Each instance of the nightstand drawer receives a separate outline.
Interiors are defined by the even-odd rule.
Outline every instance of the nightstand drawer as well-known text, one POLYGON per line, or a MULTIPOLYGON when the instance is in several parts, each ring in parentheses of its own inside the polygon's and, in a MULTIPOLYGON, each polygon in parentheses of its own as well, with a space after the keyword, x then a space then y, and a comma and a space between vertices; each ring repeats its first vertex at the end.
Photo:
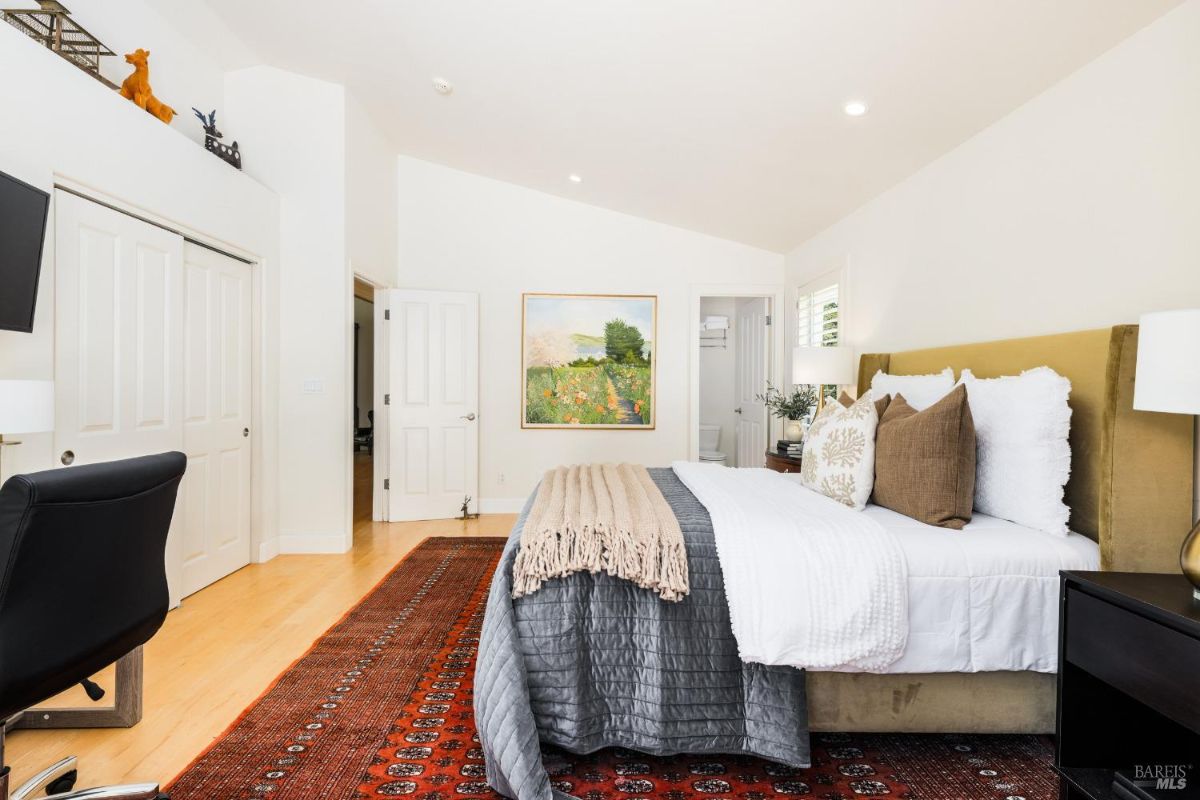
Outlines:
POLYGON ((765 467, 772 470, 783 473, 800 473, 802 462, 800 458, 786 456, 773 451, 768 450, 765 455, 765 467))
POLYGON ((1200 691, 1188 691, 1182 687, 1200 685, 1200 640, 1071 587, 1065 596, 1068 609, 1065 648, 1066 660, 1136 700, 1194 731, 1200 732, 1200 691))

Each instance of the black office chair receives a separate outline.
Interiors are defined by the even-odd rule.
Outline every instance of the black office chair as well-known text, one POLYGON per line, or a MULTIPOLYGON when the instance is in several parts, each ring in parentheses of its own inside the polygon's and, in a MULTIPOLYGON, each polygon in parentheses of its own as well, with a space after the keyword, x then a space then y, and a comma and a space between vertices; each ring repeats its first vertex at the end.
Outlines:
MULTIPOLYGON (((163 624, 169 605, 164 555, 178 487, 187 465, 184 454, 172 453, 12 477, 0 489, 0 720, 6 720, 81 682, 95 700, 98 691, 88 678, 147 642, 163 624)), ((156 782, 73 792, 76 760, 72 757, 51 766, 8 795, 8 767, 0 770, 0 800, 25 800, 45 789, 58 800, 80 797, 109 800, 148 800, 162 796, 156 782)), ((3 761, 3 735, 0 731, 0 765, 3 761)))

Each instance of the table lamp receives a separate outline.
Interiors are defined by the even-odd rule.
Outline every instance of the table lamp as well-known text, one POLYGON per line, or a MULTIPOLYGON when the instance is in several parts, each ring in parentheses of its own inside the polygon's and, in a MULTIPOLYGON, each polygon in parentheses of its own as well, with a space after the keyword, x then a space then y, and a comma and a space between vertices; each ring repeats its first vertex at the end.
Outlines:
POLYGON ((803 385, 814 385, 818 387, 818 410, 824 406, 824 394, 820 388, 826 385, 846 385, 854 382, 854 362, 852 348, 841 346, 806 346, 793 348, 792 384, 803 385))
MULTIPOLYGON (((1136 368, 1133 408, 1140 410, 1195 415, 1200 414, 1200 361, 1197 357, 1197 347, 1200 343, 1200 308, 1149 313, 1141 315, 1136 368)), ((1180 554, 1181 569, 1194 588, 1194 597, 1200 601, 1200 523, 1197 523, 1185 539, 1180 554)))
POLYGON ((0 380, 0 480, 3 479, 2 458, 5 447, 19 445, 20 441, 4 440, 6 435, 52 431, 54 423, 54 381, 22 380, 0 380))

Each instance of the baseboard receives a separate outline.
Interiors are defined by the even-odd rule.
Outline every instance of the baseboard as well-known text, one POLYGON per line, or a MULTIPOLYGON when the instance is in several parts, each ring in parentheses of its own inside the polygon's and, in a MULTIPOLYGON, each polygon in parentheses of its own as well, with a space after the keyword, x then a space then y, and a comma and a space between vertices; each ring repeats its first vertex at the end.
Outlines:
POLYGON ((341 533, 282 533, 278 539, 278 554, 341 554, 349 551, 352 544, 350 538, 341 533))
POLYGON ((487 514, 509 514, 520 513, 523 509, 527 498, 481 498, 479 502, 480 513, 487 514))
POLYGON ((271 560, 279 554, 280 550, 280 543, 277 537, 261 543, 258 549, 258 557, 255 563, 264 563, 271 560))

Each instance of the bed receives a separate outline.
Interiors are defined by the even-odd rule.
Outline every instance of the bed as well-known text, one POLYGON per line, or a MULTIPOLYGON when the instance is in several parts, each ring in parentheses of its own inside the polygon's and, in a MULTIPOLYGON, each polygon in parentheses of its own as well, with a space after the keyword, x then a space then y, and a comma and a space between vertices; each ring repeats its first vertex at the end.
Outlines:
MULTIPOLYGON (((1177 572, 1178 550, 1184 532, 1189 529, 1193 505, 1194 425, 1192 417, 1133 411, 1132 403, 1138 332, 1136 324, 1112 328, 895 353, 866 354, 860 358, 858 384, 864 392, 878 369, 893 374, 927 374, 949 366, 958 374, 967 367, 979 378, 1011 375, 1044 364, 1070 379, 1072 474, 1066 488, 1071 530, 1097 543, 1103 570, 1142 572, 1177 572)), ((1046 733, 1054 730, 1054 675, 1029 671, 892 675, 815 673, 809 675, 809 719, 813 730, 1011 732, 1046 733)))
POLYGON ((1053 731, 1057 569, 1087 567, 1131 571, 1175 571, 1178 542, 1191 523, 1193 434, 1191 418, 1133 412, 1132 401, 1137 326, 901 353, 864 355, 860 362, 860 391, 879 368, 896 375, 971 368, 978 377, 994 377, 1046 364, 1071 380, 1073 470, 1067 489, 1073 535, 1062 540, 980 516, 960 533, 937 530, 879 508, 863 512, 899 532, 910 567, 910 640, 904 655, 884 672, 807 672, 738 662, 727 619, 706 510, 664 470, 654 476, 685 529, 694 593, 677 607, 607 575, 579 574, 551 582, 537 593, 512 602, 507 581, 520 521, 493 584, 477 661, 476 716, 492 786, 509 797, 546 798, 552 789, 538 753, 539 740, 580 752, 616 745, 647 752, 748 752, 798 767, 807 764, 807 730, 1006 732, 1053 731), (638 669, 655 670, 649 686, 636 682, 638 669))

